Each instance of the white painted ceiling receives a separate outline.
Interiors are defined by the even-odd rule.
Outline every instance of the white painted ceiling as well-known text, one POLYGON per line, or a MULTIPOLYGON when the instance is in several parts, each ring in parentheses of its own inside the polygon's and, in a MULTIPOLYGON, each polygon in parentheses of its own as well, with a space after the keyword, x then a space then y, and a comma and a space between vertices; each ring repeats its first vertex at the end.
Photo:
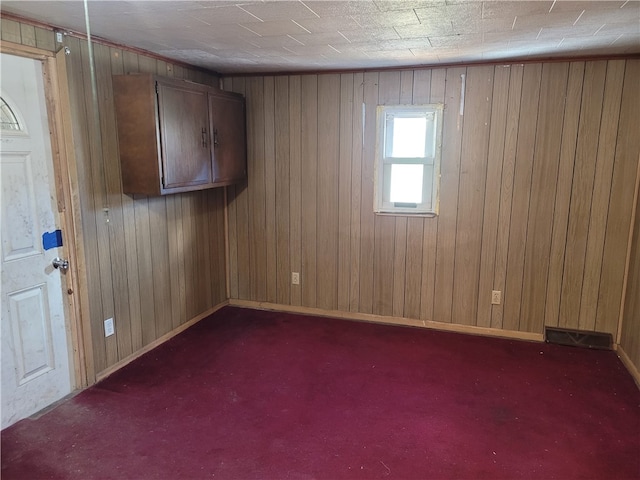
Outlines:
MULTIPOLYGON (((324 0, 204 1, 106 1, 90 0, 88 4, 89 24, 92 35, 223 73, 358 69, 560 57, 574 57, 640 53, 640 1, 552 1, 373 0, 333 1, 324 0)), ((2 11, 86 34, 85 10, 83 1, 3 1, 0 6, 2 11)))

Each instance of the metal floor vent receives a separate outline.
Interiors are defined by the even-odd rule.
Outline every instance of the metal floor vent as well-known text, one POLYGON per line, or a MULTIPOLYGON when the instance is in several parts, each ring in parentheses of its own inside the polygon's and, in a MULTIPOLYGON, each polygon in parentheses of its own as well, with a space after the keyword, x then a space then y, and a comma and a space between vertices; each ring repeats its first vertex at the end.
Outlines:
POLYGON ((548 343, 597 349, 606 349, 610 350, 612 347, 612 335, 608 333, 585 331, 566 329, 551 327, 545 327, 545 341, 548 343))

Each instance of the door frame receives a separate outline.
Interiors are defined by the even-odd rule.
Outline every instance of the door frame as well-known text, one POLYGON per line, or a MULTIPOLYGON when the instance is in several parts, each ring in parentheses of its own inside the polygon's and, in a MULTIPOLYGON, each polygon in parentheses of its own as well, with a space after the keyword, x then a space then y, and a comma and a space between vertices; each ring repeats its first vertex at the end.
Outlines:
POLYGON ((82 389, 96 382, 92 348, 87 281, 83 240, 77 168, 74 145, 65 53, 61 48, 57 53, 29 46, 3 41, 0 45, 0 53, 4 53, 39 60, 42 64, 46 105, 50 137, 55 186, 57 199, 57 208, 64 235, 64 251, 69 261, 69 268, 63 278, 63 298, 66 298, 65 312, 71 375, 72 391, 82 389))

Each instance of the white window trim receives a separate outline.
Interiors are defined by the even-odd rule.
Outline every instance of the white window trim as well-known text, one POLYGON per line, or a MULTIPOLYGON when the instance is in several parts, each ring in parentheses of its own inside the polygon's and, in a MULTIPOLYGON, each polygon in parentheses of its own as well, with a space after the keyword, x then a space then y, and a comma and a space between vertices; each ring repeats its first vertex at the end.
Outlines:
MULTIPOLYGON (((381 105, 377 106, 376 151, 374 173, 374 213, 382 215, 400 215, 429 217, 438 215, 439 209, 440 171, 442 139, 442 129, 444 104, 410 105, 381 105), (436 139, 435 154, 433 161, 431 209, 427 208, 426 202, 423 206, 411 207, 403 207, 386 204, 383 201, 384 182, 385 146, 386 137, 385 124, 386 114, 395 112, 402 113, 421 112, 428 113, 433 112, 435 116, 435 131, 436 139)), ((430 162, 420 159, 404 159, 396 163, 416 163, 430 165, 430 162)))

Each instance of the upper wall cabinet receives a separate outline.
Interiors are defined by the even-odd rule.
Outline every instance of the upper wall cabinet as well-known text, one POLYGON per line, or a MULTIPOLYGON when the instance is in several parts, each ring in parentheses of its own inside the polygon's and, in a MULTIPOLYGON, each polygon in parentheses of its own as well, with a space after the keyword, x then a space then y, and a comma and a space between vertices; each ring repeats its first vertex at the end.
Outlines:
POLYGON ((181 80, 165 78, 146 74, 113 76, 113 81, 124 194, 160 195, 223 186, 238 182, 246 177, 246 144, 244 99, 240 95, 181 80))

